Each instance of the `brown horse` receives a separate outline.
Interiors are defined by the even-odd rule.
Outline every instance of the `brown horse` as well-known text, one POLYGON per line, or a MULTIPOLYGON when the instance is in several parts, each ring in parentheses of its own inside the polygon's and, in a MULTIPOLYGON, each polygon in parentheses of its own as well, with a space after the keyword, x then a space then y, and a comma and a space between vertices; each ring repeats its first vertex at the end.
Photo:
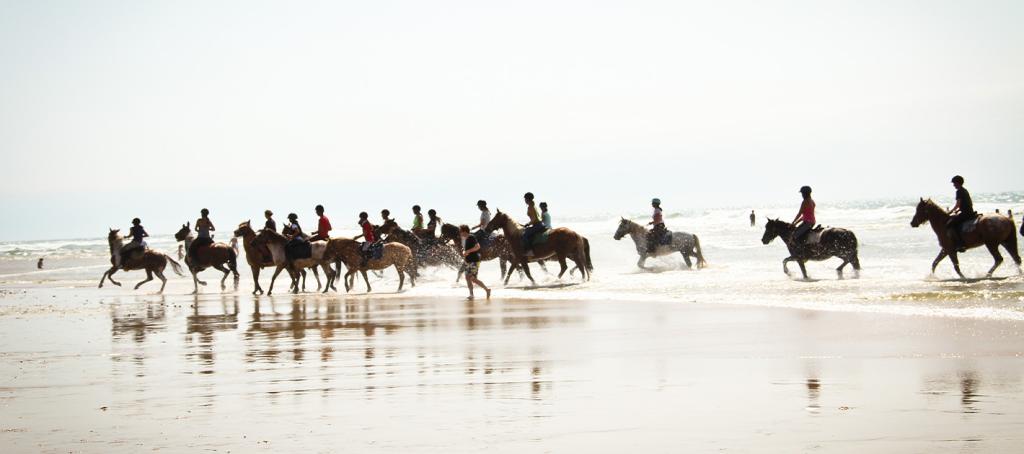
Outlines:
POLYGON ((253 294, 262 294, 263 290, 259 283, 259 275, 262 268, 274 266, 273 259, 269 250, 265 247, 258 247, 253 245, 253 241, 256 237, 256 233, 251 227, 251 221, 248 220, 241 223, 234 232, 234 237, 242 237, 243 248, 246 253, 246 259, 251 269, 254 281, 254 289, 253 294))
POLYGON ((120 269, 117 265, 118 257, 123 246, 123 238, 119 233, 119 229, 110 229, 108 236, 108 242, 111 253, 111 268, 104 273, 99 283, 99 288, 103 287, 105 278, 115 285, 120 286, 122 285, 111 277, 119 270, 129 271, 134 270, 146 270, 147 278, 134 286, 136 290, 142 285, 152 280, 154 273, 162 282, 159 293, 163 293, 167 280, 163 274, 163 271, 169 262, 174 272, 180 276, 184 276, 180 264, 165 254, 151 250, 147 248, 130 252, 121 263, 120 269))
MULTIPOLYGON (((354 278, 357 271, 361 273, 367 286, 367 292, 372 291, 367 276, 366 270, 382 270, 394 265, 400 279, 398 291, 401 291, 404 283, 404 274, 408 272, 411 285, 415 286, 416 271, 412 252, 410 248, 398 242, 384 243, 381 258, 368 260, 365 267, 361 266, 362 262, 361 243, 352 239, 338 238, 329 242, 325 255, 337 262, 337 269, 340 273, 342 261, 348 270, 344 277, 346 292, 350 291, 354 285, 354 278)), ((328 287, 333 287, 333 282, 338 273, 332 273, 328 278, 328 287)))
POLYGON ((405 245, 410 248, 415 259, 414 263, 417 268, 429 266, 449 266, 455 268, 460 268, 462 261, 462 256, 454 247, 435 237, 422 238, 409 231, 403 229, 393 220, 389 220, 378 228, 379 234, 387 235, 387 242, 397 242, 405 245))
MULTIPOLYGON (((311 258, 288 259, 286 255, 286 246, 290 239, 280 233, 269 230, 263 230, 257 234, 253 241, 255 247, 267 247, 272 255, 272 262, 276 267, 267 295, 271 294, 276 278, 283 269, 287 269, 292 281, 292 288, 295 294, 299 292, 299 284, 300 272, 308 267, 315 270, 318 265, 323 269, 330 283, 333 272, 330 267, 331 261, 326 252, 328 242, 323 240, 310 242, 311 258)), ((318 276, 318 292, 321 287, 318 276)))
POLYGON ((194 294, 198 294, 198 285, 207 285, 204 281, 198 280, 197 274, 206 269, 212 267, 224 273, 221 283, 222 291, 226 289, 225 282, 230 273, 234 275, 234 287, 237 291, 239 279, 236 263, 237 256, 233 248, 224 243, 216 243, 205 246, 199 247, 192 253, 190 247, 194 239, 189 223, 185 223, 175 235, 175 239, 180 242, 184 242, 185 250, 191 252, 186 255, 185 261, 193 277, 194 283, 194 294), (224 268, 225 263, 229 268, 224 268))
MULTIPOLYGON (((568 269, 566 258, 573 260, 581 273, 583 281, 588 281, 593 268, 590 258, 589 243, 585 238, 571 230, 563 227, 552 229, 547 233, 547 239, 542 243, 533 245, 533 256, 526 256, 522 240, 523 228, 506 214, 498 210, 495 215, 487 225, 484 231, 491 232, 501 229, 507 239, 513 253, 515 263, 522 268, 531 283, 536 284, 529 270, 528 262, 541 260, 556 257, 561 267, 557 278, 561 278, 568 269)), ((506 285, 511 275, 511 270, 504 281, 506 285)))
MULTIPOLYGON (((985 245, 993 257, 995 263, 987 273, 987 277, 991 277, 993 273, 1003 262, 1003 258, 998 249, 1000 245, 1004 247, 1018 266, 1018 272, 1020 272, 1021 259, 1018 252, 1017 240, 1015 232, 1016 228, 1012 219, 1000 214, 981 216, 973 231, 961 233, 964 247, 969 249, 985 245)), ((939 243, 941 250, 932 265, 932 274, 941 261, 948 255, 957 274, 963 280, 964 276, 959 267, 957 252, 947 230, 947 224, 950 218, 949 213, 930 199, 921 198, 910 226, 915 228, 926 222, 930 223, 939 243)))

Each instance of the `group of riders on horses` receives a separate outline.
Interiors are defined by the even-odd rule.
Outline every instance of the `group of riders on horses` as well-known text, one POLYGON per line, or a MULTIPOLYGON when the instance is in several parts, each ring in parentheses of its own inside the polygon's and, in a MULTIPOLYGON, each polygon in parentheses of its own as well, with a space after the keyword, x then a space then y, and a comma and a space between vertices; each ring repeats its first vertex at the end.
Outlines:
MULTIPOLYGON (((776 237, 782 237, 792 254, 783 262, 796 260, 802 269, 805 260, 821 260, 833 256, 843 258, 844 262, 838 271, 849 262, 859 269, 859 261, 856 255, 857 241, 851 232, 841 229, 818 227, 811 187, 805 185, 799 189, 802 199, 797 215, 788 223, 769 219, 764 240, 766 244, 776 237), (827 239, 836 245, 821 244, 827 239)), ((650 203, 653 209, 649 231, 624 219, 616 240, 625 235, 627 223, 632 224, 631 234, 642 235, 636 240, 641 259, 638 265, 643 267, 644 257, 679 251, 690 265, 689 256, 697 256, 699 265, 704 264, 697 236, 681 232, 673 233, 666 228, 661 200, 655 197, 650 203)), ((964 178, 958 175, 951 180, 955 188, 955 206, 943 214, 945 241, 939 236, 943 250, 936 262, 948 255, 956 263, 955 253, 980 244, 966 245, 964 241, 964 225, 981 218, 974 210, 970 194, 964 186, 964 178)), ((460 248, 464 261, 462 265, 471 281, 487 289, 476 277, 480 259, 480 251, 494 241, 496 227, 490 227, 493 217, 486 201, 481 200, 476 203, 480 213, 479 224, 459 227, 460 248)), ((289 260, 311 257, 311 242, 330 239, 332 227, 322 205, 316 205, 315 211, 318 218, 317 229, 310 234, 303 232, 295 213, 290 213, 280 234, 287 239, 285 254, 289 260)), ((527 192, 524 196, 527 221, 521 232, 520 241, 522 262, 545 259, 542 257, 533 258, 535 245, 544 243, 553 226, 546 202, 535 204, 534 194, 527 192)), ((371 223, 367 212, 360 212, 357 224, 362 232, 352 240, 360 240, 361 267, 380 253, 382 244, 390 235, 371 223)), ((438 236, 437 231, 442 222, 435 209, 428 210, 426 224, 419 204, 412 207, 413 218, 410 230, 418 241, 440 244, 456 237, 450 235, 438 236)), ((111 257, 115 268, 119 268, 134 255, 146 251, 145 240, 149 235, 136 217, 126 239, 130 241, 111 257)), ((201 250, 214 245, 212 233, 216 230, 205 207, 193 228, 195 235, 188 246, 187 256, 191 257, 201 250)), ((266 210, 263 230, 278 233, 272 210, 266 210)), ((388 209, 383 209, 380 214, 384 224, 395 224, 388 209)), ((587 262, 589 262, 589 245, 587 245, 587 262)), ((750 215, 752 224, 755 216, 752 211, 750 215)))

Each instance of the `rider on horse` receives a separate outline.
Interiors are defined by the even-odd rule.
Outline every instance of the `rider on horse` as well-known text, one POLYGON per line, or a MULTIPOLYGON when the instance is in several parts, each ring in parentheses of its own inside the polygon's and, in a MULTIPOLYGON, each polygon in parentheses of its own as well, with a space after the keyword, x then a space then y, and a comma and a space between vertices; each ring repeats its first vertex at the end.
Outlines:
POLYGON ((541 210, 541 221, 547 230, 552 228, 551 216, 548 210, 548 206, 546 202, 540 202, 539 206, 541 210))
POLYGON ((422 234, 424 226, 423 216, 421 212, 421 208, 419 205, 415 205, 411 208, 414 214, 414 219, 413 223, 411 227, 411 231, 418 236, 422 234))
POLYGON ((266 219, 265 225, 264 226, 264 230, 267 230, 276 232, 276 223, 273 219, 273 213, 271 210, 267 209, 264 214, 266 219))
POLYGON ((533 240, 534 236, 545 231, 545 227, 539 216, 534 203, 534 196, 532 192, 528 192, 524 195, 524 199, 527 205, 527 214, 529 221, 524 230, 522 236, 522 242, 526 257, 533 256, 533 240))
POLYGON ((197 238, 192 242, 188 252, 189 255, 194 256, 196 250, 197 250, 201 247, 213 244, 211 232, 216 230, 212 222, 209 218, 209 210, 204 207, 201 211, 201 217, 196 221, 194 229, 197 233, 197 238))
POLYGON ((318 230, 313 232, 313 236, 309 239, 311 241, 325 240, 329 239, 329 233, 332 228, 329 219, 324 214, 324 207, 318 204, 315 208, 315 212, 319 218, 318 225, 318 230))
POLYGON ((141 222, 139 218, 134 218, 132 221, 132 226, 128 238, 132 238, 130 242, 122 247, 118 256, 116 266, 118 267, 125 262, 131 252, 141 249, 145 249, 146 245, 143 238, 150 236, 141 225, 141 222))
POLYGON ((792 227, 797 227, 792 236, 794 244, 798 244, 802 237, 808 233, 816 224, 815 212, 816 204, 811 196, 812 190, 810 186, 804 186, 799 189, 803 199, 798 213, 790 225, 792 227))
POLYGON ((974 211, 972 199, 967 189, 963 187, 964 179, 961 175, 955 175, 951 181, 956 190, 955 196, 956 200, 956 204, 949 213, 952 216, 948 222, 947 226, 947 230, 954 244, 954 250, 961 252, 965 252, 965 248, 962 240, 961 231, 962 225, 966 222, 976 218, 978 214, 974 211))
POLYGON ((654 198, 651 202, 653 210, 652 221, 647 224, 653 226, 649 236, 648 234, 647 249, 648 253, 654 253, 658 244, 667 231, 663 219, 663 211, 660 206, 661 202, 659 198, 654 198))
POLYGON ((376 239, 374 233, 374 227, 368 220, 368 214, 362 211, 359 215, 360 220, 358 222, 362 230, 362 234, 356 236, 353 239, 363 238, 364 240, 360 248, 362 255, 360 267, 366 267, 370 257, 370 247, 375 243, 376 239))

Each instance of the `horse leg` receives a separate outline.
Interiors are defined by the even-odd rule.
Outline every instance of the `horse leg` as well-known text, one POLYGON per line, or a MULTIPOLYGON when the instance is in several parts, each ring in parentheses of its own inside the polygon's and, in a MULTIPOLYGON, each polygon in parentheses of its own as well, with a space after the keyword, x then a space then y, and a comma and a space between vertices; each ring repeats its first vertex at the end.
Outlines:
POLYGON ((153 280, 153 276, 152 271, 151 271, 147 269, 146 271, 147 277, 146 279, 137 283, 135 287, 134 286, 134 290, 137 290, 140 286, 149 281, 153 280))
POLYGON ((957 252, 953 251, 954 252, 949 253, 949 257, 953 265, 955 271, 961 279, 965 279, 965 277, 961 271, 959 266, 959 262, 957 252))
POLYGON ((260 267, 252 267, 251 271, 252 271, 254 282, 254 290, 251 294, 255 295, 258 293, 262 294, 264 292, 261 288, 258 280, 260 272, 260 267))
POLYGON ((560 267, 560 271, 557 277, 559 279, 561 279, 565 272, 567 271, 568 267, 566 262, 566 258, 564 255, 560 254, 557 257, 560 267))
POLYGON ((582 252, 578 252, 572 259, 576 266, 576 269, 579 269, 581 273, 581 281, 585 282, 589 281, 590 277, 588 274, 586 267, 585 254, 582 252))
POLYGON ((641 253, 639 259, 637 263, 638 268, 643 269, 641 270, 646 270, 645 266, 645 261, 647 257, 647 253, 641 253))
MULTIPOLYGON (((194 285, 194 290, 192 294, 198 294, 198 285, 199 285, 201 281, 199 281, 197 275, 197 271, 194 269, 190 268, 190 271, 193 277, 194 285)), ((201 283, 205 286, 205 282, 201 283)))
POLYGON ((505 259, 501 257, 499 257, 499 263, 502 279, 506 275, 507 269, 507 264, 505 259))
POLYGON ((224 274, 221 281, 221 286, 222 292, 227 289, 225 284, 226 280, 231 274, 231 272, 221 264, 216 264, 212 266, 219 271, 223 272, 224 274))
POLYGON ((367 273, 365 269, 360 270, 360 271, 365 282, 367 287, 367 293, 370 293, 372 290, 368 280, 367 273))
POLYGON ((279 265, 275 270, 274 274, 272 276, 271 283, 269 288, 267 292, 267 295, 271 295, 273 290, 274 284, 276 280, 277 277, 284 268, 285 267, 279 265))
POLYGON ((942 260, 947 257, 947 253, 945 249, 946 248, 942 248, 934 261, 933 260, 932 267, 932 274, 934 274, 937 267, 942 260))
POLYGON ((550 273, 547 269, 544 261, 542 260, 541 260, 537 262, 538 266, 547 274, 551 274, 550 273))
POLYGON ((351 290, 350 281, 351 276, 355 273, 354 269, 349 268, 346 272, 346 273, 343 277, 343 282, 347 293, 351 290))
POLYGON ((1017 266, 1018 274, 1023 273, 1020 267, 1022 262, 1017 249, 1017 244, 1015 236, 1011 235, 1010 239, 1001 244, 1007 251, 1017 266))
POLYGON ((782 263, 783 263, 783 268, 784 272, 787 276, 791 274, 790 273, 788 269, 788 262, 795 260, 792 256, 785 258, 782 263))
POLYGON ((986 276, 990 278, 993 274, 996 269, 1000 266, 1004 259, 998 249, 999 244, 995 243, 987 243, 986 246, 990 253, 993 257, 995 261, 994 265, 992 267, 988 272, 986 276))
POLYGON ((401 293, 404 282, 404 274, 401 268, 398 264, 395 264, 395 267, 400 279, 399 285, 397 290, 401 293))
POLYGON ((99 284, 99 288, 103 287, 104 280, 107 279, 112 283, 120 287, 120 283, 112 279, 112 275, 120 269, 112 266, 109 270, 105 272, 101 279, 99 284))
POLYGON ((166 285, 167 280, 162 271, 163 270, 157 270, 155 272, 157 276, 161 281, 162 282, 161 287, 158 293, 162 294, 166 285))
POLYGON ((312 269, 315 278, 317 282, 317 291, 320 291, 321 287, 322 287, 321 282, 319 277, 319 273, 315 265, 312 269))
POLYGON ((809 278, 806 271, 805 262, 802 260, 797 260, 797 262, 799 266, 802 273, 803 277, 805 280, 809 279, 809 278))
POLYGON ((684 249, 682 249, 678 252, 680 252, 684 260, 686 267, 687 270, 692 269, 692 263, 688 253, 689 252, 684 249))
POLYGON ((850 263, 850 259, 848 258, 843 258, 843 261, 841 265, 836 269, 837 273, 839 279, 843 279, 843 270, 848 263, 850 263))
POLYGON ((521 262, 520 267, 521 265, 523 271, 533 286, 536 286, 536 283, 530 272, 527 260, 523 259, 521 262))

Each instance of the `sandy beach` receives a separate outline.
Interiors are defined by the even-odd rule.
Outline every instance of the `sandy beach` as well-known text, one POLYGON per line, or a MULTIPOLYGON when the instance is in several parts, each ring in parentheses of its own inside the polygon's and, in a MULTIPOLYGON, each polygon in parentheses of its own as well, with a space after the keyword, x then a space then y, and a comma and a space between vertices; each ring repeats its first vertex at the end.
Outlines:
POLYGON ((0 301, 0 441, 7 452, 480 452, 865 452, 1013 452, 1021 446, 1024 423, 1024 345, 1021 322, 686 303, 498 298, 468 303, 453 297, 420 298, 397 295, 316 295, 253 297, 246 294, 132 295, 126 291, 23 286, 5 289, 0 301))

